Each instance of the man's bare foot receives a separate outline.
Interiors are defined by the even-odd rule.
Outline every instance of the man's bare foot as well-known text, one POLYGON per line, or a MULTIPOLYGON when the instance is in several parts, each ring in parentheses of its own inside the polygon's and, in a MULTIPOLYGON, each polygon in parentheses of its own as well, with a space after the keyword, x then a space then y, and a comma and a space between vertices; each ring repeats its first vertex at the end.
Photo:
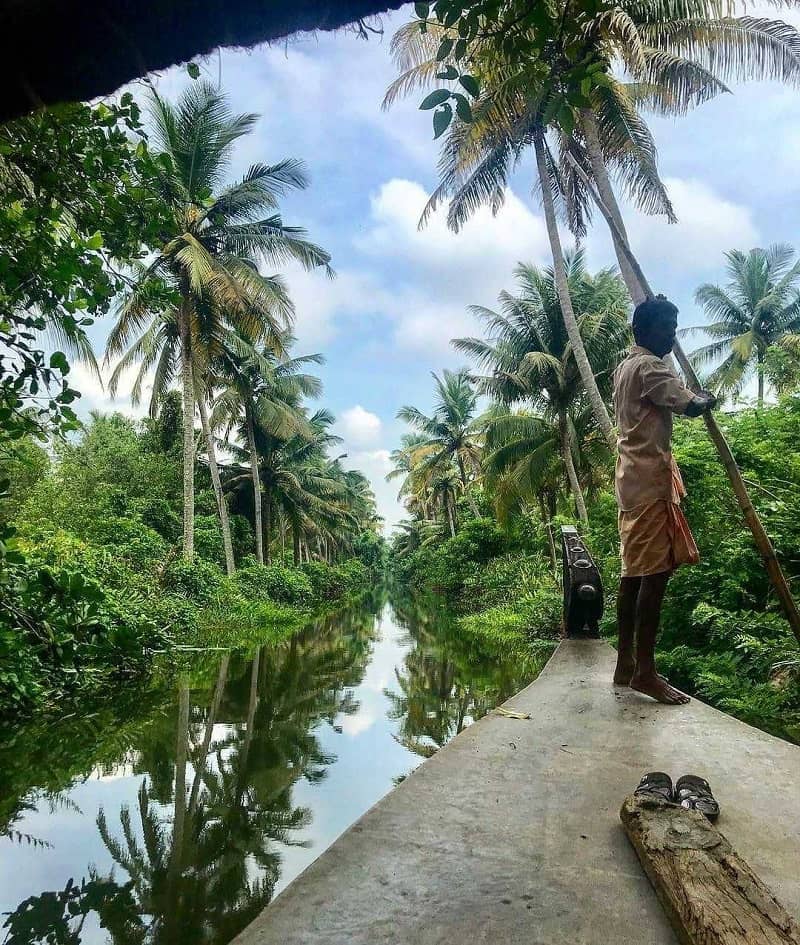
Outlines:
POLYGON ((619 661, 618 659, 613 678, 613 686, 629 686, 632 678, 634 674, 635 666, 634 662, 619 661))
POLYGON ((654 673, 647 676, 635 676, 629 681, 630 688, 649 696, 660 703, 670 705, 680 705, 690 702, 690 698, 673 687, 662 677, 654 673))

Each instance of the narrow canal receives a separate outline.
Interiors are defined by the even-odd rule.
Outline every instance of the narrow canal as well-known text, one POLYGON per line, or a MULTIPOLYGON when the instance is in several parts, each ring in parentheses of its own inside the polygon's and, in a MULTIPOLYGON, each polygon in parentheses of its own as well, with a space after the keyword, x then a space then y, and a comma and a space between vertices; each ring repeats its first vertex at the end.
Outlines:
POLYGON ((197 657, 174 681, 115 693, 103 706, 53 722, 0 733, 0 942, 9 945, 103 943, 226 944, 346 828, 427 757, 534 677, 537 667, 461 639, 450 621, 429 609, 380 596, 354 609, 313 623, 292 638, 246 656, 216 652, 197 657))

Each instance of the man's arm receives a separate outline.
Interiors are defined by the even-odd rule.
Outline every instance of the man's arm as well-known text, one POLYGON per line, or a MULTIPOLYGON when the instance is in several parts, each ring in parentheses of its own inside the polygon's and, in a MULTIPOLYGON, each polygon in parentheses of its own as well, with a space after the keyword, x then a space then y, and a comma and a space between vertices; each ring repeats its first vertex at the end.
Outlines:
POLYGON ((690 406, 696 398, 694 392, 687 388, 671 367, 663 360, 654 356, 641 359, 640 376, 642 387, 642 396, 657 406, 668 409, 676 414, 687 414, 690 406))

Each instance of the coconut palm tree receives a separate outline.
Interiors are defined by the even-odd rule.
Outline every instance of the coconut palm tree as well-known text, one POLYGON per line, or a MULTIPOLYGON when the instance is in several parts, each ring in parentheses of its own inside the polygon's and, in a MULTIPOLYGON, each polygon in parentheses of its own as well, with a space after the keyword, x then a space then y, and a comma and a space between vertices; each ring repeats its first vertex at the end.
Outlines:
MULTIPOLYGON (((427 19, 421 32, 419 20, 402 29, 393 40, 393 51, 402 73, 387 93, 386 102, 439 78, 458 78, 460 61, 469 61, 474 87, 483 89, 471 116, 463 107, 451 125, 440 159, 440 182, 422 219, 445 197, 452 197, 447 221, 456 230, 482 202, 497 210, 502 204, 509 172, 529 146, 533 146, 562 312, 583 383, 604 436, 613 444, 612 423, 590 371, 570 301, 556 214, 558 197, 573 232, 580 236, 590 213, 589 196, 580 172, 589 172, 621 235, 612 234, 621 269, 634 302, 641 301, 645 292, 621 247, 626 233, 608 173, 610 167, 641 209, 674 216, 656 170, 654 143, 636 108, 640 105, 675 114, 727 90, 723 78, 773 77, 796 82, 800 74, 800 34, 785 23, 758 18, 721 16, 718 4, 665 4, 652 1, 645 5, 622 2, 591 15, 562 6, 537 9, 533 27, 524 27, 513 4, 502 6, 497 19, 512 15, 515 29, 514 55, 504 52, 505 30, 478 31, 471 42, 455 42, 458 22, 447 27, 427 19), (548 150, 546 131, 553 130, 560 144, 560 161, 548 150), (611 69, 614 62, 621 62, 634 82, 626 85, 611 69), (530 55, 519 55, 520 35, 527 28, 530 55)), ((453 111, 440 97, 429 104, 453 111)))
POLYGON ((154 260, 137 271, 118 308, 117 321, 108 339, 106 359, 122 356, 125 367, 140 361, 139 390, 145 373, 155 367, 154 402, 180 370, 183 395, 184 429, 184 555, 192 559, 194 538, 194 413, 197 400, 196 377, 206 375, 208 348, 219 337, 221 326, 237 327, 253 339, 278 336, 287 326, 294 312, 281 279, 261 276, 256 266, 259 260, 276 266, 293 259, 305 267, 329 266, 329 254, 304 238, 303 230, 285 225, 277 212, 278 200, 286 191, 308 186, 302 163, 291 158, 272 166, 255 163, 238 183, 221 188, 234 143, 252 129, 258 116, 233 113, 219 90, 204 82, 194 82, 174 105, 152 92, 151 111, 154 139, 162 154, 161 197, 169 208, 174 222, 154 260))
MULTIPOLYGON (((327 475, 320 460, 329 447, 340 442, 340 438, 328 432, 335 419, 329 411, 322 409, 310 416, 306 415, 298 397, 286 400, 300 412, 305 424, 303 430, 288 435, 268 426, 260 426, 258 413, 255 417, 254 439, 259 470, 260 490, 263 497, 264 560, 268 564, 271 558, 271 543, 276 512, 280 512, 291 525, 295 563, 300 563, 302 534, 315 532, 320 526, 316 523, 336 514, 336 503, 345 495, 345 487, 327 475)), ((227 486, 234 492, 253 486, 249 452, 236 444, 229 443, 228 448, 236 460, 248 464, 233 467, 227 486)))
POLYGON ((463 370, 455 372, 445 370, 441 377, 433 373, 437 398, 432 415, 428 417, 414 406, 404 406, 397 412, 397 417, 415 428, 424 437, 417 452, 423 467, 432 470, 446 470, 452 464, 456 464, 461 487, 465 493, 480 464, 482 420, 477 414, 477 395, 467 372, 463 370), (427 453, 422 458, 421 451, 427 453))
MULTIPOLYGON (((466 338, 454 340, 454 347, 476 359, 479 367, 491 371, 478 379, 478 389, 506 406, 529 402, 557 425, 562 459, 579 516, 585 522, 587 513, 575 463, 577 445, 573 419, 585 395, 579 382, 581 376, 560 308, 555 269, 542 270, 521 263, 515 271, 520 294, 500 293, 500 313, 476 305, 471 310, 487 324, 488 339, 466 338)), ((583 253, 579 252, 565 258, 568 292, 579 314, 578 321, 583 348, 586 353, 601 396, 610 394, 611 375, 629 340, 627 323, 629 304, 626 289, 614 271, 607 269, 592 276, 587 272, 583 253)))
MULTIPOLYGON (((214 428, 222 427, 226 439, 236 429, 249 454, 253 492, 256 556, 258 563, 264 564, 264 551, 261 484, 259 476, 259 456, 255 436, 257 426, 272 433, 277 439, 286 439, 309 431, 306 420, 298 406, 300 397, 317 397, 321 392, 321 383, 318 378, 302 371, 307 364, 323 364, 323 356, 316 354, 293 358, 275 355, 275 346, 259 349, 239 332, 231 332, 226 338, 216 371, 217 378, 221 391, 216 400, 212 418, 214 428)), ((290 333, 283 333, 279 347, 287 353, 295 341, 290 333)))
POLYGON ((403 478, 397 498, 404 500, 407 508, 418 513, 423 520, 431 518, 426 487, 417 472, 420 462, 432 452, 426 435, 421 433, 408 433, 401 436, 401 446, 391 452, 390 459, 394 467, 385 477, 387 481, 403 478))
POLYGON ((764 406, 765 357, 771 346, 789 342, 800 335, 800 260, 795 260, 795 249, 785 244, 776 244, 766 249, 755 248, 746 253, 734 249, 725 254, 730 282, 726 287, 705 283, 696 290, 695 299, 703 308, 709 320, 708 324, 685 329, 683 333, 705 332, 713 340, 692 353, 691 358, 698 366, 718 363, 708 379, 709 386, 720 394, 738 394, 752 376, 756 374, 758 406, 764 406))

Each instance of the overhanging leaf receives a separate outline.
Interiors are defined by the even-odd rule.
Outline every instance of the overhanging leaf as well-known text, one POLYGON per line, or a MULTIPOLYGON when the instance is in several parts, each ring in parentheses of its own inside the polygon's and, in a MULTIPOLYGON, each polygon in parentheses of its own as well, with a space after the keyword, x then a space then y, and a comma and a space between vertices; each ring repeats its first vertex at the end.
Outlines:
POLYGON ((448 128, 452 120, 453 114, 452 107, 448 104, 443 104, 434 114, 433 119, 434 139, 438 139, 448 128))
POLYGON ((440 89, 432 92, 423 100, 420 106, 420 110, 429 110, 441 105, 449 99, 451 94, 447 89, 440 89))

